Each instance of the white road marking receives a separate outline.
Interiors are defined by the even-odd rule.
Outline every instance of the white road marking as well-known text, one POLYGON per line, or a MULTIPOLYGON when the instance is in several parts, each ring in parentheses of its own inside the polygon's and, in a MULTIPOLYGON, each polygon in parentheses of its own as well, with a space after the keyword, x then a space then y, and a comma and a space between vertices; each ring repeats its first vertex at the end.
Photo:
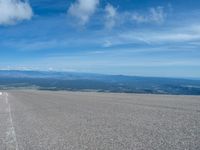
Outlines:
POLYGON ((8 103, 8 95, 9 94, 5 93, 6 99, 5 97, 6 103, 7 105, 8 103))
POLYGON ((0 92, 0 96, 2 96, 2 94, 4 93, 0 92))
POLYGON ((10 104, 8 98, 8 93, 5 93, 6 104, 8 105, 8 109, 9 117, 8 119, 9 123, 9 127, 6 133, 7 133, 7 134, 6 140, 8 144, 8 148, 9 146, 11 150, 12 149, 19 150, 16 136, 15 129, 13 123, 12 117, 10 104))

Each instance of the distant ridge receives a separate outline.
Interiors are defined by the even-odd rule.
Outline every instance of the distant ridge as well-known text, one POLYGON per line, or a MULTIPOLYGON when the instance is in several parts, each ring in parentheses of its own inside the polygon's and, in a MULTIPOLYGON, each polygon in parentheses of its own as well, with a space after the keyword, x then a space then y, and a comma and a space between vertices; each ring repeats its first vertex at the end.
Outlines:
POLYGON ((28 88, 35 88, 41 90, 60 90, 83 91, 87 91, 110 92, 115 92, 136 93, 140 93, 163 94, 168 94, 189 95, 200 95, 200 80, 185 79, 173 78, 151 77, 126 76, 124 75, 108 75, 88 73, 65 72, 47 71, 34 71, 12 70, 0 70, 0 89, 5 89, 28 88))

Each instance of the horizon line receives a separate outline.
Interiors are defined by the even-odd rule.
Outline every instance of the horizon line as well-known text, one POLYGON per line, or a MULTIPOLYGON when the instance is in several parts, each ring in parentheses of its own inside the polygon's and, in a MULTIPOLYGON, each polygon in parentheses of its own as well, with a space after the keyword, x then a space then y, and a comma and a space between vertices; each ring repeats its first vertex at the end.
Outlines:
POLYGON ((27 71, 32 72, 30 71, 41 72, 55 72, 60 73, 58 72, 63 73, 72 73, 87 74, 105 75, 108 76, 120 76, 133 77, 137 77, 152 78, 164 78, 179 79, 194 80, 200 80, 200 78, 196 77, 183 77, 167 76, 152 76, 138 75, 122 74, 117 74, 107 73, 103 73, 87 72, 80 72, 75 70, 71 71, 73 70, 59 70, 45 69, 47 70, 43 69, 0 69, 0 71, 27 71))

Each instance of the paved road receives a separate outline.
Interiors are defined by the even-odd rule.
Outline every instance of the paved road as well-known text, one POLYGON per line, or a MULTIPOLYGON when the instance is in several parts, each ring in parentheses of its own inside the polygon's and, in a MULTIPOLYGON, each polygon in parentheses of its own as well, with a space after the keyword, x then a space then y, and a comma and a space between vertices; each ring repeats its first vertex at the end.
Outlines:
POLYGON ((102 150, 123 150, 127 149, 144 150, 184 150, 200 150, 200 97, 190 96, 174 96, 152 95, 122 94, 89 93, 73 92, 53 92, 31 91, 4 91, 0 93, 0 150, 72 150, 93 150, 97 149, 102 150))

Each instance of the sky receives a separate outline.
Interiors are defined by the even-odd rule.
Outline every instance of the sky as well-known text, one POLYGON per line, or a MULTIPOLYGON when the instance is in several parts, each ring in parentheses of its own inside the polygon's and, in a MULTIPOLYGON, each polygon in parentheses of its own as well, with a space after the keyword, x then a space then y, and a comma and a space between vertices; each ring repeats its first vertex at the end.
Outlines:
POLYGON ((141 76, 180 77, 185 77, 200 78, 200 0, 96 0, 6 0, 0 0, 0 70, 6 70, 12 69, 21 70, 42 70, 61 71, 84 72, 107 74, 117 74, 141 76))

